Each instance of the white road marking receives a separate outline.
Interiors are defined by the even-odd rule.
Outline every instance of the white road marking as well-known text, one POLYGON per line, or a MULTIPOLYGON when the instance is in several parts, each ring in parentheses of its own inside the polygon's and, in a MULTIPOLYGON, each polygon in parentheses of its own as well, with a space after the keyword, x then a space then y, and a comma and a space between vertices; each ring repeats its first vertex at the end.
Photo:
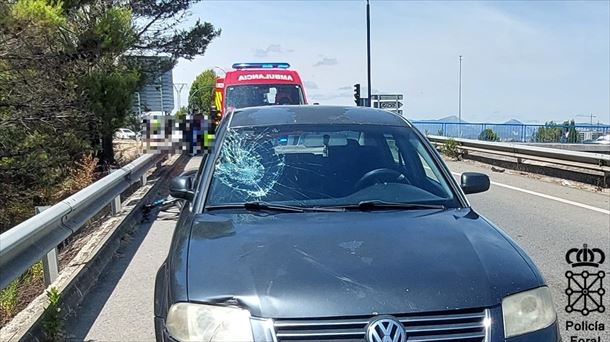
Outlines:
MULTIPOLYGON (((553 196, 540 193, 533 191, 520 188, 492 181, 490 181, 491 184, 502 187, 521 192, 540 197, 564 203, 583 208, 591 210, 605 214, 610 215, 610 210, 607 210, 585 204, 553 196)), ((452 172, 452 174, 459 176, 462 174, 457 172, 452 172)))

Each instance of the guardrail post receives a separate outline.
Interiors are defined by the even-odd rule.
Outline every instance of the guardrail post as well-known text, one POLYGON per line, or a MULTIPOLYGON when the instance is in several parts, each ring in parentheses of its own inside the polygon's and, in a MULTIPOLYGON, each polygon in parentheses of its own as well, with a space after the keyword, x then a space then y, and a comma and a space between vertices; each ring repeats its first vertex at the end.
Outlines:
POLYGON ((145 172, 141 177, 141 186, 143 186, 147 184, 147 176, 145 172))
MULTIPOLYGON (((58 278, 59 273, 57 247, 56 247, 51 250, 44 256, 42 260, 43 268, 43 276, 45 285, 47 286, 49 285, 58 278)), ((36 206, 35 209, 36 215, 47 209, 51 206, 36 206)))
MULTIPOLYGON (((111 213, 113 216, 118 214, 121 210, 121 201, 120 194, 113 198, 112 200, 110 204, 111 204, 111 213)), ((115 171, 117 170, 112 170, 110 171, 111 173, 115 171)))
POLYGON ((116 197, 111 201, 111 211, 112 215, 117 215, 121 210, 121 200, 120 195, 116 197))
POLYGON ((58 263, 57 248, 53 248, 42 260, 43 266, 43 270, 44 282, 47 287, 49 285, 58 278, 59 272, 58 263))

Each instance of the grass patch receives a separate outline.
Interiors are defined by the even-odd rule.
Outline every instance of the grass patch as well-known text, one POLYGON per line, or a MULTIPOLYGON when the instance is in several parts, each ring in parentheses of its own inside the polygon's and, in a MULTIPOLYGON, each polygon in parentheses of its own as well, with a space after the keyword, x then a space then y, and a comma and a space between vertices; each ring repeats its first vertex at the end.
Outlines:
POLYGON ((15 280, 9 284, 6 288, 0 291, 0 309, 3 315, 7 315, 11 316, 15 314, 16 312, 18 302, 18 298, 19 290, 18 292, 19 284, 19 280, 15 280))

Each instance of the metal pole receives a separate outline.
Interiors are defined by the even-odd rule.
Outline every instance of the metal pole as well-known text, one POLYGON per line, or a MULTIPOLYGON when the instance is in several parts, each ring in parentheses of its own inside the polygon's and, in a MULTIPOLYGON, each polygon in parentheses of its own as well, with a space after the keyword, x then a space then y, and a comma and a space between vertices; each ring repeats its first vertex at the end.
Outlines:
POLYGON ((366 8, 366 12, 367 18, 366 17, 367 25, 367 75, 368 97, 368 102, 367 106, 371 108, 371 54, 370 49, 371 51, 370 42, 370 7, 369 0, 367 0, 366 8))
POLYGON ((399 96, 396 96, 396 100, 395 102, 396 108, 395 112, 397 113, 395 114, 399 114, 399 99, 398 101, 399 96))
POLYGON ((459 95, 458 116, 458 136, 461 137, 461 124, 462 122, 461 118, 462 104, 462 55, 459 55, 459 95))
POLYGON ((138 114, 140 118, 141 116, 141 99, 140 92, 136 92, 138 101, 138 114))
POLYGON ((162 76, 160 76, 159 79, 160 84, 159 88, 160 92, 160 104, 161 112, 165 113, 164 112, 163 95, 163 88, 162 90, 163 85, 162 76))

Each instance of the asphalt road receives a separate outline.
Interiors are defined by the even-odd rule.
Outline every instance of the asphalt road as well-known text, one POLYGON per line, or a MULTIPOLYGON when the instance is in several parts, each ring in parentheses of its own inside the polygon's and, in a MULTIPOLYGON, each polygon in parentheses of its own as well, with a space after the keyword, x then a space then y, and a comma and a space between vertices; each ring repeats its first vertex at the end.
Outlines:
MULTIPOLYGON (((490 167, 468 162, 447 162, 454 174, 469 171, 488 173, 492 182, 490 191, 467 196, 473 208, 508 233, 530 256, 538 266, 552 291, 561 329, 562 338, 567 341, 574 335, 580 338, 593 338, 601 335, 594 332, 582 332, 574 333, 574 329, 566 330, 566 320, 583 321, 583 316, 577 313, 568 314, 565 309, 569 300, 565 293, 568 283, 565 273, 571 269, 565 258, 566 252, 572 248, 581 248, 585 242, 591 248, 601 248, 610 258, 610 193, 577 189, 552 182, 534 179, 522 175, 493 172, 490 167)), ((587 315, 586 320, 592 322, 605 322, 606 328, 600 341, 610 341, 610 315, 606 312, 587 315)), ((607 259, 601 268, 609 276, 610 263, 607 259)), ((610 290, 607 276, 604 282, 606 294, 610 290)), ((605 294, 604 304, 607 309, 610 295, 605 294)))
MULTIPOLYGON (((601 341, 610 341, 610 315, 595 313, 584 318, 578 314, 566 314, 567 297, 564 292, 567 286, 566 272, 571 268, 565 261, 565 253, 572 248, 581 248, 585 242, 590 247, 602 248, 610 258, 610 193, 578 189, 517 174, 493 172, 491 168, 468 162, 448 162, 450 168, 457 175, 468 170, 487 173, 493 182, 490 191, 469 196, 472 205, 479 213, 488 218, 503 229, 525 249, 539 267, 552 290, 564 341, 569 341, 572 334, 581 338, 601 336, 601 341), (605 322, 606 330, 600 333, 566 330, 566 320, 580 322, 584 319, 591 322, 605 322)), ((154 340, 153 321, 153 289, 155 273, 165 258, 175 223, 171 213, 160 212, 160 218, 152 223, 143 224, 133 237, 132 241, 123 248, 113 267, 100 281, 76 315, 67 321, 65 327, 69 337, 76 340, 103 341, 143 341, 154 340)), ((610 260, 606 260, 601 268, 609 275, 610 260)), ((606 292, 610 291, 610 278, 606 276, 604 284, 606 292)), ((607 307, 610 300, 610 294, 606 293, 603 304, 607 307)))

